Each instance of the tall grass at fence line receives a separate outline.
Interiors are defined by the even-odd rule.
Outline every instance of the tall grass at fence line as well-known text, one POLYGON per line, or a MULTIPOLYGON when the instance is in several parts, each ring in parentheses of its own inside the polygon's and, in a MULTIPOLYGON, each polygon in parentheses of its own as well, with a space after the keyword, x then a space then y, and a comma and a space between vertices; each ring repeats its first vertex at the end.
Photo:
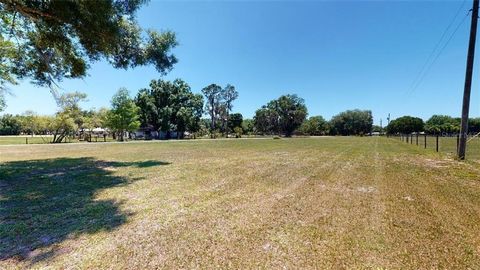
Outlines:
MULTIPOLYGON (((455 157, 457 152, 457 135, 451 136, 438 136, 438 149, 440 153, 444 153, 450 156, 455 157)), ((480 137, 469 137, 467 145, 466 159, 480 160, 480 137)), ((436 135, 426 135, 427 145, 426 149, 432 151, 436 151, 436 135)), ((425 135, 418 135, 418 147, 425 148, 425 135)), ((408 137, 408 143, 416 147, 416 135, 413 135, 413 143, 410 141, 412 137, 408 137)), ((401 136, 394 136, 396 139, 401 140, 401 136)), ((403 143, 407 143, 404 135, 403 143)))

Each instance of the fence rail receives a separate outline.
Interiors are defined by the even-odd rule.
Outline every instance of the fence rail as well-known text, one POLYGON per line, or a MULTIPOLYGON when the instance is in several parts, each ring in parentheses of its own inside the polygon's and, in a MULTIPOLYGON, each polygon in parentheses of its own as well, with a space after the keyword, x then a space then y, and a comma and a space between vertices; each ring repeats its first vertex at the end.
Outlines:
MULTIPOLYGON (((451 154, 455 156, 458 150, 459 140, 460 139, 459 134, 439 134, 435 135, 421 134, 398 134, 394 135, 389 135, 388 137, 396 139, 406 143, 427 149, 431 149, 437 152, 442 152, 451 154)), ((480 159, 480 137, 472 134, 467 137, 467 156, 476 159, 480 159)))

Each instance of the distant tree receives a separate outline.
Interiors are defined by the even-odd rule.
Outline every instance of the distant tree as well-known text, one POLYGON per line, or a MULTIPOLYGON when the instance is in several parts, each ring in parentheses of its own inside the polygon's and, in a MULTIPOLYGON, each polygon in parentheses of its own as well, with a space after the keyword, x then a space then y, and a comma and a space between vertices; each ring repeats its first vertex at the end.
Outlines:
POLYGON ((37 85, 53 87, 56 81, 60 81, 64 78, 84 78, 90 62, 97 61, 104 58, 116 68, 125 68, 153 64, 160 73, 166 73, 178 60, 168 52, 177 45, 174 33, 170 32, 159 33, 154 31, 144 32, 138 25, 135 15, 137 11, 146 1, 128 1, 122 0, 100 1, 75 1, 53 0, 49 1, 31 0, 0 1, 0 54, 3 58, 0 62, 0 88, 5 87, 6 83, 15 84, 19 79, 30 78, 37 85))
POLYGON ((253 120, 256 131, 262 134, 273 134, 277 133, 280 134, 279 116, 277 111, 265 105, 258 109, 255 113, 253 120))
POLYGON ((48 129, 52 131, 53 135, 52 143, 61 143, 65 138, 69 134, 74 133, 75 129, 77 126, 74 120, 74 118, 69 115, 68 112, 63 111, 59 111, 55 116, 49 123, 48 129))
POLYGON ((156 108, 154 96, 151 93, 151 89, 141 89, 138 93, 135 99, 135 102, 139 109, 139 120, 141 124, 141 127, 147 128, 151 126, 156 130, 158 130, 160 121, 158 115, 157 106, 156 108))
POLYGON ((228 123, 228 127, 230 131, 235 132, 234 129, 238 127, 242 128, 243 118, 242 114, 240 113, 234 113, 229 115, 228 123))
MULTIPOLYGON (((222 98, 224 100, 223 113, 224 111, 223 115, 224 117, 222 118, 223 122, 223 130, 228 134, 229 128, 228 130, 227 124, 229 120, 230 114, 233 108, 233 102, 237 99, 239 95, 234 86, 229 84, 227 84, 227 86, 221 91, 222 97, 222 98)), ((242 119, 243 121, 243 116, 242 119)))
POLYGON ((221 93, 222 89, 221 86, 215 84, 211 84, 208 86, 203 88, 202 91, 206 99, 205 109, 208 113, 210 117, 210 121, 211 129, 212 131, 216 129, 216 123, 218 118, 219 108, 221 104, 221 93))
POLYGON ((200 127, 200 119, 203 113, 203 97, 199 94, 192 93, 190 86, 181 79, 177 79, 172 82, 161 80, 152 80, 149 89, 144 89, 140 90, 135 100, 136 104, 140 109, 139 114, 142 127, 151 127, 156 130, 167 132, 173 131, 177 131, 177 136, 182 138, 185 131, 196 132, 200 127))
POLYGON ((233 107, 233 103, 238 97, 238 93, 234 86, 228 84, 223 90, 220 85, 212 84, 202 89, 202 93, 203 93, 206 99, 205 110, 210 115, 211 131, 219 129, 225 133, 228 133, 228 124, 229 114, 233 107))
POLYGON ((330 131, 332 135, 341 135, 345 136, 352 135, 365 135, 371 133, 373 123, 373 119, 371 111, 367 110, 348 110, 340 113, 332 117, 329 124, 331 129, 330 131))
POLYGON ((384 128, 381 128, 383 127, 377 125, 373 125, 372 128, 372 132, 377 132, 382 133, 384 132, 384 128))
POLYGON ((295 130, 304 122, 308 113, 307 109, 302 98, 300 98, 296 95, 284 95, 276 100, 270 102, 267 106, 271 108, 276 111, 279 117, 278 123, 282 132, 288 137, 292 135, 295 130))
POLYGON ((192 133, 197 132, 200 128, 200 119, 203 112, 203 97, 200 95, 192 94, 179 109, 176 114, 175 120, 176 120, 175 124, 177 132, 177 138, 182 138, 186 130, 192 133))
POLYGON ((306 135, 312 135, 316 136, 328 134, 329 131, 328 126, 328 122, 321 116, 313 116, 308 119, 308 120, 304 121, 300 128, 300 132, 306 135))
POLYGON ((83 123, 81 127, 85 132, 84 132, 85 137, 87 135, 91 136, 92 132, 93 129, 98 128, 105 128, 106 126, 107 121, 108 109, 104 108, 102 108, 98 110, 92 109, 88 111, 84 111, 83 114, 83 123))
POLYGON ((29 134, 33 136, 38 130, 38 119, 37 121, 38 115, 34 112, 30 110, 25 112, 24 112, 20 118, 21 123, 22 131, 25 134, 29 134))
POLYGON ((468 129, 470 133, 479 133, 480 131, 480 118, 470 118, 468 124, 468 129))
POLYGON ((85 93, 77 92, 72 92, 63 94, 58 98, 57 103, 58 107, 59 107, 54 119, 50 122, 49 128, 53 133, 54 137, 52 141, 54 143, 61 143, 65 137, 71 134, 76 132, 82 125, 84 120, 81 108, 79 103, 85 101, 87 97, 85 93))
POLYGON ((80 106, 80 102, 83 102, 87 100, 87 94, 76 91, 74 92, 66 93, 59 96, 58 101, 57 99, 57 104, 62 112, 66 114, 74 120, 75 126, 75 132, 81 128, 85 121, 84 117, 84 113, 80 106))
POLYGON ((194 134, 195 137, 204 137, 210 134, 210 128, 211 124, 210 123, 210 119, 201 118, 199 122, 198 123, 198 129, 194 134))
POLYGON ((253 119, 243 119, 242 124, 242 129, 244 134, 252 135, 255 131, 255 123, 253 119))
POLYGON ((37 132, 35 133, 39 134, 44 135, 53 133, 49 128, 51 122, 53 121, 54 117, 54 116, 41 115, 36 117, 37 125, 37 132))
POLYGON ((243 136, 243 131, 242 127, 236 126, 238 127, 234 127, 233 131, 236 137, 237 138, 241 138, 242 134, 243 136))
POLYGON ((18 116, 14 116, 10 114, 6 114, 0 117, 0 135, 19 135, 22 130, 22 124, 20 119, 18 116))
POLYGON ((459 132, 460 128, 460 118, 454 118, 450 116, 444 115, 434 115, 428 119, 425 123, 425 131, 430 134, 451 133, 459 132))
POLYGON ((295 130, 300 127, 305 120, 308 112, 303 99, 298 97, 297 95, 284 95, 276 99, 271 101, 265 106, 256 111, 254 119, 256 128, 259 132, 272 134, 276 132, 281 133, 288 137, 292 135, 295 130))
POLYGON ((120 141, 124 141, 124 135, 126 131, 134 131, 140 127, 140 123, 138 120, 138 112, 139 110, 134 101, 130 98, 128 90, 125 88, 120 88, 117 92, 113 97, 111 101, 111 105, 112 107, 108 114, 107 119, 107 126, 119 134, 118 138, 120 141))
POLYGON ((409 134, 415 132, 420 132, 424 131, 424 123, 422 119, 417 117, 408 116, 404 116, 391 121, 387 127, 387 132, 390 134, 398 134, 396 133, 409 134))

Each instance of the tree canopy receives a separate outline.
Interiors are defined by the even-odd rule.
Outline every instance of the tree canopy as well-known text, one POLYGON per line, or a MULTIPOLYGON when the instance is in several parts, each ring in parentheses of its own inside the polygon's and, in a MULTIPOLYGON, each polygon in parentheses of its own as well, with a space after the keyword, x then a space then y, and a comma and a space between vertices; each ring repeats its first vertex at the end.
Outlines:
POLYGON ((140 124, 138 120, 138 112, 139 108, 135 105, 134 101, 130 98, 128 90, 125 88, 120 88, 117 92, 112 98, 111 103, 112 107, 107 116, 107 126, 119 134, 119 140, 124 141, 124 135, 126 131, 133 131, 139 128, 140 124))
POLYGON ((408 134, 415 132, 420 132, 424 131, 424 123, 422 119, 417 117, 407 116, 402 116, 402 117, 392 120, 387 127, 387 132, 390 134, 395 134, 399 133, 408 134))
POLYGON ((365 135, 370 133, 372 129, 373 121, 372 114, 370 110, 357 110, 348 110, 340 113, 332 117, 330 123, 331 133, 334 135, 341 135, 345 136, 352 135, 365 135))
POLYGON ((150 126, 153 130, 166 132, 175 131, 181 137, 185 131, 196 132, 200 127, 199 122, 203 112, 203 97, 199 94, 193 94, 190 87, 184 80, 177 79, 172 82, 161 80, 151 80, 150 87, 140 90, 135 99, 135 101, 140 110, 139 114, 142 127, 149 128, 150 126))
POLYGON ((235 132, 234 129, 237 128, 242 128, 243 119, 243 115, 240 113, 234 113, 229 115, 228 124, 229 131, 234 132, 235 132))
POLYGON ((305 121, 303 123, 299 129, 302 134, 315 136, 324 135, 328 134, 329 130, 329 126, 327 121, 321 116, 313 116, 311 117, 305 121))
POLYGON ((428 119, 425 124, 425 131, 431 134, 448 133, 450 133, 459 132, 460 128, 460 118, 454 118, 450 116, 444 115, 434 115, 428 119))
POLYGON ((228 127, 227 125, 230 111, 233 109, 233 103, 238 97, 238 92, 233 85, 227 84, 225 88, 223 88, 216 84, 210 84, 202 89, 202 93, 203 93, 206 99, 205 110, 210 117, 210 127, 212 132, 217 129, 225 133, 228 132, 228 127))
POLYGON ((302 125, 308 113, 304 100, 296 95, 283 95, 277 99, 271 101, 265 106, 256 111, 254 118, 255 126, 258 131, 262 133, 272 134, 275 133, 281 133, 287 136, 291 136, 296 129, 302 125))
POLYGON ((54 118, 49 123, 48 129, 52 131, 54 136, 52 142, 56 143, 60 143, 66 136, 78 130, 78 128, 82 125, 84 121, 81 108, 79 103, 85 101, 87 96, 85 93, 75 92, 62 94, 58 99, 57 105, 58 103, 59 108, 54 118))
POLYGON ((82 78, 86 76, 90 62, 105 59, 116 68, 126 68, 152 64, 162 74, 170 70, 177 61, 176 57, 169 52, 177 45, 175 34, 169 31, 160 33, 152 30, 145 31, 138 25, 135 15, 137 11, 146 1, 138 0, 83 1, 65 0, 53 0, 49 1, 33 0, 1 0, 0 5, 0 90, 4 89, 9 84, 15 84, 18 80, 28 78, 34 83, 41 86, 54 86, 56 81, 60 81, 64 78, 82 78))

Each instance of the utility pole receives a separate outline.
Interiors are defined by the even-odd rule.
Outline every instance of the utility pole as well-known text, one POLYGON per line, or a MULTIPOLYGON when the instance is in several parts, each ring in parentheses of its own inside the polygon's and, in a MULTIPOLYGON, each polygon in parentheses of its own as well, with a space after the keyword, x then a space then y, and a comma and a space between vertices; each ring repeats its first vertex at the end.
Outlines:
POLYGON ((473 0, 471 24, 469 43, 467 59, 466 72, 464 90, 462 110, 461 126, 460 133, 460 138, 458 150, 458 158, 461 160, 465 159, 466 145, 467 141, 468 129, 468 120, 469 114, 470 98, 472 78, 474 59, 475 48, 477 27, 478 18, 479 0, 473 0))

